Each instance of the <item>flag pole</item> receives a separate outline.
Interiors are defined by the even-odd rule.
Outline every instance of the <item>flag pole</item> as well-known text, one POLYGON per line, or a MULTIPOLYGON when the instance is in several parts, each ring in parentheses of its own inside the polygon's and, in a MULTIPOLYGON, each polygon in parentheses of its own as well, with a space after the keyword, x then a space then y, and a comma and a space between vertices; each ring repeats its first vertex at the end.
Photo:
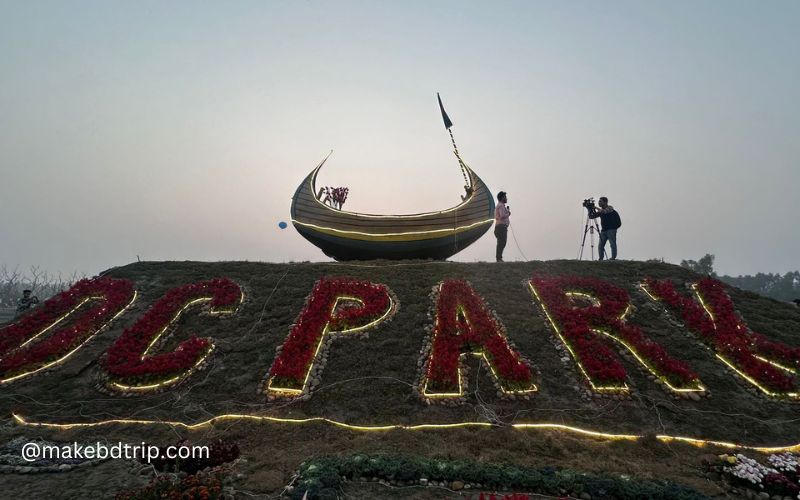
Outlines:
POLYGON ((465 182, 465 187, 471 187, 471 183, 466 172, 466 167, 460 155, 451 129, 453 124, 445 110, 439 93, 437 91, 437 98, 444 124, 449 133, 453 147, 453 151, 459 163, 465 182))

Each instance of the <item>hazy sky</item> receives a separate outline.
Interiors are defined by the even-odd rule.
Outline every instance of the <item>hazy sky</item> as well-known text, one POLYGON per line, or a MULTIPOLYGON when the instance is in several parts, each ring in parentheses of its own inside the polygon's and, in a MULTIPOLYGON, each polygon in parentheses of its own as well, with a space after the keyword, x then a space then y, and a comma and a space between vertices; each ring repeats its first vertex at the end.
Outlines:
MULTIPOLYGON (((277 223, 289 220, 290 198, 300 181, 332 148, 335 152, 321 174, 321 183, 351 188, 345 208, 376 213, 403 213, 445 208, 458 203, 463 184, 434 96, 441 91, 463 157, 494 191, 508 190, 514 233, 528 259, 575 258, 583 223, 582 198, 606 195, 621 214, 620 257, 627 259, 665 258, 673 262, 715 252, 722 273, 783 272, 800 268, 800 219, 797 215, 800 174, 800 1, 644 2, 346 2, 342 1, 220 2, 0 2, 0 263, 90 273, 137 260, 327 260, 291 227, 280 231, 277 223)), ((494 241, 491 231, 455 259, 492 261, 494 241)), ((511 237, 506 260, 522 258, 511 237)))

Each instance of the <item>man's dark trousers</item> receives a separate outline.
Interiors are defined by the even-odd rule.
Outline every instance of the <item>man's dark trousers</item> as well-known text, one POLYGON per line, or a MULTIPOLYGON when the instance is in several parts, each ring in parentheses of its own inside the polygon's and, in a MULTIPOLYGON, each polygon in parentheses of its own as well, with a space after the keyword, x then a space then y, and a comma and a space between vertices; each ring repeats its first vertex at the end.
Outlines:
POLYGON ((503 252, 507 242, 507 236, 508 226, 501 224, 495 224, 494 233, 497 239, 496 256, 496 261, 501 261, 503 252))
POLYGON ((605 248, 606 242, 610 242, 611 252, 611 260, 615 260, 617 255, 617 250, 616 235, 617 229, 608 229, 600 232, 599 249, 599 260, 604 260, 605 256, 605 248))

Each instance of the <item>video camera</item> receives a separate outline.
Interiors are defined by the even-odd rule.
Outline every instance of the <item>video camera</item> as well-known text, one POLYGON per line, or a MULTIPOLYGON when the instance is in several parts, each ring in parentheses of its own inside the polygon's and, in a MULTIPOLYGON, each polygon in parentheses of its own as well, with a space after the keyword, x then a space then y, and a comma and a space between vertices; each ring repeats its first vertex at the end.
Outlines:
POLYGON ((595 202, 593 197, 583 200, 582 205, 585 208, 590 212, 596 209, 595 202))

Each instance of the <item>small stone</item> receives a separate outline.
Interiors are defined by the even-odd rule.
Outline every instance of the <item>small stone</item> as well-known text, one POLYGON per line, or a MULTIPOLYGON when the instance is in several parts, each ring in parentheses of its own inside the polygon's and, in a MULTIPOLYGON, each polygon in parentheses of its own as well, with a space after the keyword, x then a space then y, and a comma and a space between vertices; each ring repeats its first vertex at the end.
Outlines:
POLYGON ((428 479, 426 478, 422 478, 419 480, 419 484, 423 486, 427 486, 428 484, 428 479))
POLYGON ((701 399, 700 395, 696 392, 689 392, 688 394, 690 399, 691 399, 694 401, 700 401, 701 399))
POLYGON ((587 492, 583 492, 580 494, 580 498, 583 500, 591 500, 592 498, 592 496, 587 492))
POLYGON ((456 491, 462 490, 464 487, 464 483, 461 481, 453 481, 450 488, 456 491))

